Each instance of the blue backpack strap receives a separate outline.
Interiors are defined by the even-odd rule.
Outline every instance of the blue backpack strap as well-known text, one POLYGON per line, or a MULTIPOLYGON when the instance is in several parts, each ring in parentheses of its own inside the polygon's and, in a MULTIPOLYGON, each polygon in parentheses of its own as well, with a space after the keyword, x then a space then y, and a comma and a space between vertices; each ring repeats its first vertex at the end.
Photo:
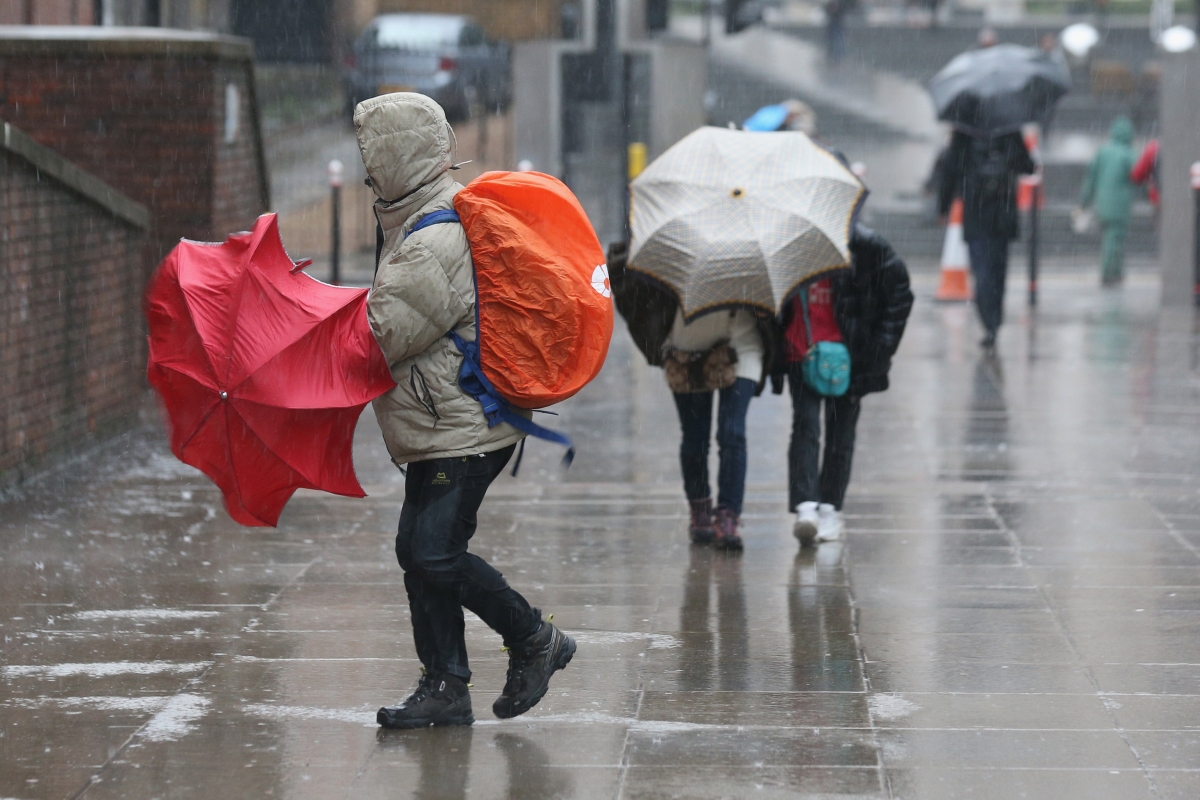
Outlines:
POLYGON ((406 239, 413 234, 419 231, 436 224, 461 223, 461 220, 457 212, 451 209, 443 209, 434 211, 423 217, 415 224, 405 237, 406 239))
POLYGON ((489 428, 502 423, 506 423, 528 435, 565 446, 568 450, 563 459, 564 466, 569 466, 576 452, 572 442, 567 436, 540 426, 521 415, 499 395, 480 367, 477 342, 465 342, 455 331, 446 334, 454 343, 464 358, 459 378, 460 385, 466 393, 479 401, 482 405, 489 428))

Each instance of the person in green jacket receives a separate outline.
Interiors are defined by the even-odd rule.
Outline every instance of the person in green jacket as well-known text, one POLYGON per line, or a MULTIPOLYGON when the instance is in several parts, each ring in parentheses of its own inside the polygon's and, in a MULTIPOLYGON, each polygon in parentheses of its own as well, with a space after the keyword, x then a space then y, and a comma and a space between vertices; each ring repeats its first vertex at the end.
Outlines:
POLYGON ((1123 116, 1115 120, 1111 128, 1109 140, 1101 148, 1091 163, 1082 189, 1080 202, 1082 209, 1092 208, 1103 230, 1102 256, 1102 285, 1109 286, 1119 284, 1123 278, 1124 244, 1130 219, 1134 190, 1130 175, 1136 159, 1131 144, 1134 132, 1130 121, 1123 116))

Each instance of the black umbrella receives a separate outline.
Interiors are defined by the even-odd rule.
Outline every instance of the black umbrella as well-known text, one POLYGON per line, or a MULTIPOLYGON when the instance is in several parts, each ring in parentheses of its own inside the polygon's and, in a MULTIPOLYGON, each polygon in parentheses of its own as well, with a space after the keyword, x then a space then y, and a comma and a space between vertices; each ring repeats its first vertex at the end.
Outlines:
POLYGON ((967 131, 995 134, 1016 130, 1028 122, 1048 123, 1056 102, 1071 89, 1070 70, 1061 58, 1037 49, 1010 44, 1003 44, 964 53, 956 57, 926 83, 926 87, 934 101, 939 118, 967 131))

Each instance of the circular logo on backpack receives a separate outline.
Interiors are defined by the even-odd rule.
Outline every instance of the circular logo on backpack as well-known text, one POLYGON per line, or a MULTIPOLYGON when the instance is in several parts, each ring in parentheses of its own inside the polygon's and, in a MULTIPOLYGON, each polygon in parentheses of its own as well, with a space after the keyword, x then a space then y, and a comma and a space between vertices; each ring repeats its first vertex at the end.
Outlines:
POLYGON ((593 289, 606 298, 611 298, 611 289, 608 270, 606 264, 601 264, 596 267, 591 278, 591 284, 593 289))

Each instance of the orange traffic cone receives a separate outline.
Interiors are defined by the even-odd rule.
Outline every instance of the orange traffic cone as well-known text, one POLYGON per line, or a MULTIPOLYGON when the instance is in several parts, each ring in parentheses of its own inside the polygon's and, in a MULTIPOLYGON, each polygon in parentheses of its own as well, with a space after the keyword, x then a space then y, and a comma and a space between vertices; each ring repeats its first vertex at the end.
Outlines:
POLYGON ((971 299, 971 292, 968 280, 969 255, 963 235, 963 205, 961 199, 955 199, 951 209, 941 257, 941 270, 940 283, 934 298, 939 301, 965 301, 971 299))

